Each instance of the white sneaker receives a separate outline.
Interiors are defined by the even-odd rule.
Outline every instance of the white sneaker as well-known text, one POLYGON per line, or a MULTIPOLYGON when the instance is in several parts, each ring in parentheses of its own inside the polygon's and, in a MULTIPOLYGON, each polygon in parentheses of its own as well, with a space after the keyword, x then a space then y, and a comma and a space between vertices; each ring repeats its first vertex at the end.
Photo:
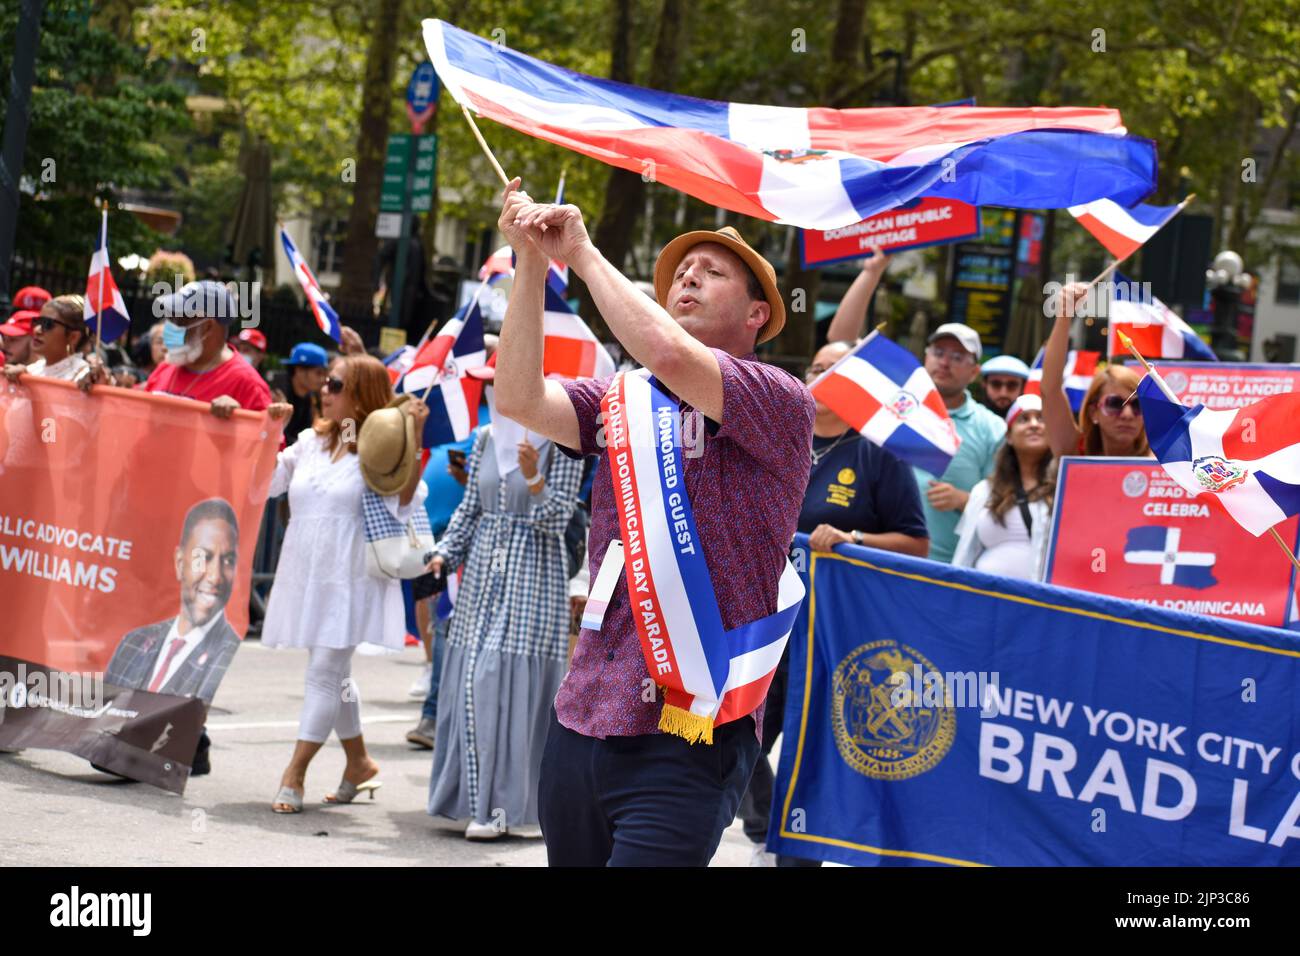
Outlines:
POLYGON ((525 825, 508 829, 509 835, 527 839, 540 839, 542 836, 540 825, 525 825))
POLYGON ((407 693, 409 697, 422 700, 427 697, 431 688, 432 664, 427 662, 423 668, 420 675, 412 685, 407 693))
POLYGON ((489 823, 478 823, 471 820, 464 831, 466 840, 485 841, 498 839, 506 833, 506 828, 498 829, 496 825, 489 823))
POLYGON ((767 851, 764 845, 760 844, 754 846, 752 852, 749 866, 754 867, 776 867, 777 863, 777 855, 767 851))

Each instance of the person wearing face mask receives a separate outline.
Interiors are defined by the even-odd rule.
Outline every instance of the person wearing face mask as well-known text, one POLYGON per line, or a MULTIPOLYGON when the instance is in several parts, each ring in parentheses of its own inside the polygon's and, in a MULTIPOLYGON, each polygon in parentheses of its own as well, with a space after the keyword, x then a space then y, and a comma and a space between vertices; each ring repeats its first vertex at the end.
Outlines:
MULTIPOLYGON (((239 313, 235 301, 225 286, 213 279, 189 283, 177 292, 154 301, 154 312, 163 317, 164 360, 150 375, 142 387, 147 391, 187 398, 208 403, 214 416, 228 420, 236 408, 262 412, 271 404, 270 388, 255 369, 227 343, 227 327, 239 313)), ((96 358, 92 357, 90 372, 78 381, 85 390, 94 384, 114 384, 111 375, 96 358)))
POLYGON ((1040 581, 1044 567, 1055 487, 1054 461, 1043 417, 1043 400, 1036 394, 1021 395, 1008 410, 1006 440, 996 455, 993 474, 973 488, 958 527, 959 538, 952 564, 1012 578, 1040 581))
POLYGON ((62 295, 47 301, 32 324, 31 363, 26 365, 11 363, 4 366, 4 373, 9 382, 16 382, 25 374, 68 381, 75 380, 88 366, 81 353, 90 336, 83 317, 84 300, 79 295, 62 295))

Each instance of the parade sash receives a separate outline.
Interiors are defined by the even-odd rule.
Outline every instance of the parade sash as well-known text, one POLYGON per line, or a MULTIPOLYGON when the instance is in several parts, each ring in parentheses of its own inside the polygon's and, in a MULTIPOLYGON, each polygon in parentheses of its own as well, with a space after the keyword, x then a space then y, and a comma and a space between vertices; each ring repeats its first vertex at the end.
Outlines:
MULTIPOLYGON (((691 741, 712 743, 712 728, 752 713, 765 697, 804 594, 804 586, 789 560, 779 582, 777 612, 729 631, 724 627, 685 485, 678 404, 641 374, 619 373, 602 400, 603 420, 622 546, 621 554, 610 550, 604 559, 623 562, 631 607, 649 673, 664 692, 660 729, 691 741)), ((603 565, 597 582, 607 574, 603 565)), ((602 599, 593 586, 593 598, 602 599)))

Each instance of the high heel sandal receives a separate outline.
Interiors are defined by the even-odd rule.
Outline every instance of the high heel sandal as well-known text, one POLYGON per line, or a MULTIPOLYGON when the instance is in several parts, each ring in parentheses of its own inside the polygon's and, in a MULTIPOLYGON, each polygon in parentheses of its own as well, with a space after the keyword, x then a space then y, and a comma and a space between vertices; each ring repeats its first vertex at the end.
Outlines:
POLYGON ((335 793, 327 795, 324 799, 324 803, 337 804, 348 804, 353 802, 360 793, 368 792, 372 801, 375 799, 375 793, 383 784, 379 781, 371 779, 359 784, 353 784, 343 778, 335 793))
POLYGON ((273 800, 272 812, 284 814, 302 812, 303 806, 303 793, 286 786, 281 786, 273 800), (289 806, 291 810, 280 809, 281 805, 289 806))

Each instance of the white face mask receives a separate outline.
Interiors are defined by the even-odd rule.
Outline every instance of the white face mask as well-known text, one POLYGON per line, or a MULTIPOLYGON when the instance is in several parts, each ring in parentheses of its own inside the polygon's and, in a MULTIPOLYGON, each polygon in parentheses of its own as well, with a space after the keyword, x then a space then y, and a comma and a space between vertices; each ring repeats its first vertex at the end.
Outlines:
POLYGON ((204 329, 207 321, 197 323, 187 329, 168 321, 164 323, 163 339, 166 350, 165 359, 169 364, 183 366, 197 360, 202 353, 203 343, 203 336, 201 330, 196 337, 193 332, 204 329))

